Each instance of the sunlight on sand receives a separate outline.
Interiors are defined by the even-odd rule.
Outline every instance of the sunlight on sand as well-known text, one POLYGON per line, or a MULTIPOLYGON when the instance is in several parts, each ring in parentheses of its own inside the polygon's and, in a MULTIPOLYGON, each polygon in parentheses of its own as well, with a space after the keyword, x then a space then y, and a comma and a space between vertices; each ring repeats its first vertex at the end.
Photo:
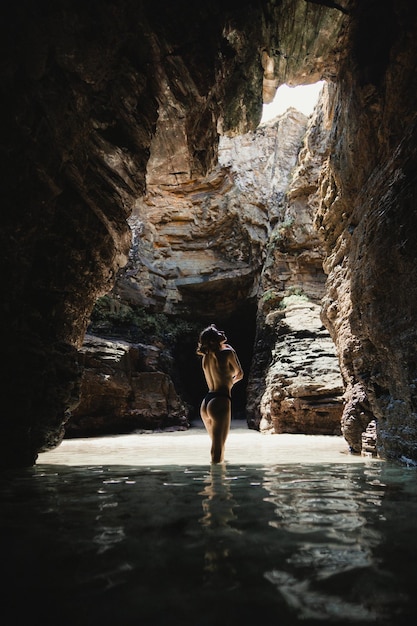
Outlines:
MULTIPOLYGON (((79 466, 88 465, 122 465, 145 466, 168 465, 206 465, 210 463, 209 450, 210 446, 209 437, 201 425, 191 427, 188 431, 120 435, 95 438, 66 440, 56 449, 39 455, 37 464, 49 464, 79 466)), ((235 464, 245 464, 332 463, 358 463, 381 462, 377 460, 350 454, 344 437, 334 436, 298 435, 285 434, 275 435, 262 434, 249 429, 241 422, 234 422, 226 444, 226 463, 235 464)))

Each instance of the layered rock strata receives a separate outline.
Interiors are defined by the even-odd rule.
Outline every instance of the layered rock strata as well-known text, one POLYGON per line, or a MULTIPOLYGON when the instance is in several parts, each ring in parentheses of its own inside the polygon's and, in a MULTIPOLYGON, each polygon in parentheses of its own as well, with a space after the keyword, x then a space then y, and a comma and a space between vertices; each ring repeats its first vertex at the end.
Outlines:
POLYGON ((342 430, 352 449, 358 453, 362 448, 362 435, 370 421, 376 420, 377 450, 384 457, 411 463, 417 462, 416 330, 417 326, 416 251, 417 215, 415 210, 416 184, 415 170, 417 93, 415 89, 415 73, 417 18, 417 7, 409 2, 387 3, 375 22, 376 3, 357 4, 349 36, 351 47, 350 57, 340 70, 343 77, 334 95, 335 113, 328 164, 321 183, 322 202, 315 222, 326 245, 327 294, 323 311, 323 319, 336 343, 346 390, 342 430), (368 27, 372 23, 371 37, 368 27))
POLYGON ((177 394, 171 376, 165 371, 171 356, 158 347, 119 340, 108 340, 87 334, 80 355, 80 363, 83 368, 81 383, 80 402, 73 412, 66 429, 67 436, 85 436, 101 434, 115 434, 140 430, 155 430, 167 428, 185 429, 189 427, 188 409, 177 394))
POLYGON ((340 434, 343 385, 334 344, 320 318, 321 300, 325 292, 325 275, 322 267, 324 251, 313 225, 314 217, 320 200, 318 183, 323 164, 328 155, 329 132, 333 112, 329 104, 328 92, 334 88, 327 85, 309 125, 300 152, 297 165, 291 173, 286 191, 281 199, 280 218, 271 234, 260 285, 255 349, 248 388, 248 420, 250 425, 263 431, 320 434, 340 434))
MULTIPOLYGON (((172 319, 190 318, 201 323, 200 330, 208 321, 230 325, 230 315, 249 299, 256 302, 260 277, 266 254, 266 245, 272 229, 282 219, 283 201, 306 129, 307 117, 293 109, 254 131, 231 138, 221 138, 218 165, 206 178, 188 180, 184 172, 180 182, 163 185, 170 175, 171 157, 164 160, 159 141, 152 145, 151 154, 156 151, 160 158, 151 158, 148 164, 147 193, 138 203, 129 221, 132 229, 132 245, 127 266, 119 275, 112 293, 113 301, 119 308, 126 306, 144 309, 151 315, 156 312, 170 315, 172 319)), ((84 383, 81 388, 81 404, 74 413, 86 432, 90 422, 90 432, 101 432, 106 418, 110 423, 109 413, 101 402, 102 425, 88 402, 83 401, 84 393, 92 394, 84 383)), ((170 426, 179 424, 174 411, 171 421, 164 408, 158 422, 156 406, 152 421, 170 426)), ((112 373, 108 368, 107 375, 117 393, 120 372, 117 367, 112 373)), ((114 424, 128 420, 127 409, 122 407, 113 418, 114 424)), ((244 345, 252 339, 237 337, 236 349, 250 351, 252 347, 244 345)), ((186 395, 190 383, 190 373, 184 371, 183 389, 186 395)), ((199 398, 196 393, 193 415, 198 414, 199 398)), ((191 368, 196 366, 195 355, 190 352, 191 368)), ((172 373, 165 367, 160 370, 161 375, 168 376, 172 373)), ((66 432, 70 437, 74 430, 71 426, 66 432)), ((179 351, 184 353, 184 336, 179 351)), ((102 380, 100 363, 97 380, 102 380)))
MULTIPOLYGON (((169 172, 169 165, 159 155, 157 173, 152 170, 155 158, 148 163, 148 193, 141 201, 140 219, 137 211, 132 218, 133 245, 127 270, 120 275, 113 291, 125 304, 203 319, 207 315, 225 320, 243 298, 260 297, 256 345, 264 345, 272 356, 269 365, 265 368, 263 351, 254 350, 247 396, 249 424, 264 431, 331 434, 340 433, 342 383, 333 344, 320 319, 319 302, 324 293, 323 250, 311 224, 318 199, 317 189, 319 172, 327 153, 327 142, 331 111, 326 110, 329 99, 324 96, 314 118, 310 121, 306 137, 307 117, 293 109, 252 132, 231 138, 222 137, 219 147, 219 165, 209 177, 192 182, 185 179, 168 189, 162 184, 169 172), (250 276, 251 292, 242 291, 243 278, 250 276), (224 229, 232 219, 236 225, 233 236, 224 229), (186 285, 202 298, 192 300, 189 293, 183 289, 186 285), (258 291, 262 267, 261 287, 258 291)), ((96 410, 83 400, 75 413, 86 428, 90 420, 91 431, 100 426, 96 410)), ((113 424, 126 422, 129 412, 124 403, 119 402, 113 424)), ((120 371, 107 369, 107 380, 117 393, 120 371)), ((171 423, 165 411, 159 420, 167 425, 171 423)), ((84 383, 81 396, 92 393, 84 383)), ((156 405, 152 419, 158 424, 156 405)), ((171 424, 179 422, 174 411, 171 424)))
POLYGON ((259 372, 259 367, 255 356, 253 370, 257 386, 252 380, 251 391, 254 396, 248 399, 253 412, 248 411, 250 424, 257 426, 263 432, 286 433, 319 434, 333 435, 340 434, 340 422, 342 411, 342 400, 343 386, 336 354, 332 340, 320 320, 320 306, 309 301, 302 296, 293 295, 285 298, 282 302, 283 311, 273 311, 267 315, 262 327, 258 329, 258 342, 266 336, 274 340, 272 346, 267 344, 267 349, 271 356, 266 370, 259 372))
POLYGON ((184 171, 181 181, 167 185, 171 170, 171 159, 169 154, 163 162, 163 155, 159 152, 156 172, 153 150, 161 150, 158 142, 151 145, 151 157, 148 166, 146 195, 137 202, 130 220, 133 241, 128 266, 120 275, 113 292, 124 301, 168 314, 224 320, 243 302, 256 296, 265 254, 265 248, 272 226, 280 219, 281 203, 305 130, 305 118, 294 110, 276 120, 273 124, 234 138, 222 138, 219 147, 219 163, 206 178, 188 179, 184 171))

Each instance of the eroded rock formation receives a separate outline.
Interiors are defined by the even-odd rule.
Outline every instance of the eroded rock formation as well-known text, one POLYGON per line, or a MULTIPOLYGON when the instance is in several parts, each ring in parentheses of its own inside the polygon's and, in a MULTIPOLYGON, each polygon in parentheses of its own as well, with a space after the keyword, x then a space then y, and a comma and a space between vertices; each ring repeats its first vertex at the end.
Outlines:
POLYGON ((322 181, 322 201, 316 224, 324 238, 327 254, 325 268, 329 276, 323 318, 337 345, 346 391, 346 402, 342 422, 343 433, 354 450, 361 450, 361 433, 373 418, 377 418, 377 447, 382 456, 412 462, 417 461, 416 370, 416 250, 417 214, 415 209, 416 185, 415 174, 417 93, 413 86, 415 82, 416 37, 417 7, 409 2, 385 2, 381 12, 376 3, 357 3, 349 35, 350 54, 340 71, 343 76, 334 95, 335 113, 328 167, 322 181))
POLYGON ((81 401, 74 410, 66 428, 68 436, 88 436, 94 434, 114 434, 146 429, 154 430, 169 427, 185 429, 189 426, 187 418, 188 410, 177 394, 171 377, 168 372, 171 366, 170 355, 158 347, 118 340, 111 341, 93 336, 87 335, 80 351, 80 359, 83 370, 80 394, 81 401))
POLYGON ((340 432, 343 386, 334 345, 320 318, 321 300, 325 292, 325 275, 322 267, 324 250, 312 223, 320 201, 318 183, 320 174, 329 149, 329 132, 333 112, 329 106, 328 87, 322 96, 314 116, 310 121, 298 159, 297 167, 293 168, 279 203, 280 215, 271 234, 260 284, 256 341, 248 391, 248 421, 254 426, 264 431, 318 434, 336 434, 340 432))
POLYGON ((2 395, 6 419, 2 421, 1 464, 31 465, 40 450, 60 442, 68 408, 75 406, 78 399, 77 357, 95 300, 112 286, 117 269, 125 263, 131 239, 126 219, 145 190, 146 167, 159 113, 163 116, 168 91, 181 111, 173 118, 176 128, 181 115, 187 137, 190 171, 202 174, 216 161, 217 122, 222 117, 225 128, 250 127, 260 115, 262 72, 250 41, 269 40, 268 31, 262 21, 262 11, 248 3, 226 6, 216 2, 205 5, 124 0, 110 3, 25 0, 14 5, 2 3, 1 12, 3 135, 1 169, 3 177, 4 211, 1 247, 4 256, 2 322, 4 355, 8 366, 3 381, 2 395), (245 100, 245 109, 237 105, 237 100, 245 100))
MULTIPOLYGON (((130 220, 133 242, 127 267, 120 273, 113 291, 113 307, 123 313, 123 307, 143 307, 149 312, 161 311, 175 316, 184 315, 199 320, 226 320, 241 300, 255 299, 258 304, 257 335, 251 363, 247 370, 247 419, 250 426, 265 431, 313 434, 339 434, 343 387, 333 342, 320 319, 320 301, 324 294, 323 248, 312 223, 319 202, 318 181, 323 164, 328 155, 328 139, 332 113, 327 87, 311 122, 294 108, 252 132, 233 137, 222 137, 219 146, 219 164, 208 177, 190 181, 184 171, 180 182, 163 183, 170 177, 171 155, 165 159, 160 141, 152 143, 151 154, 157 154, 148 162, 147 191, 130 220), (247 289, 241 288, 247 279, 247 289)), ((117 355, 123 342, 106 340, 107 352, 105 368, 89 338, 83 350, 88 357, 81 384, 81 401, 67 427, 67 435, 113 432, 132 426, 185 426, 186 408, 182 409, 183 420, 178 420, 178 410, 169 411, 173 369, 164 363, 152 373, 155 382, 157 372, 171 383, 157 389, 168 396, 150 408, 149 398, 156 399, 150 389, 131 384, 144 376, 131 358, 127 382, 121 375, 118 358, 110 359, 110 351, 117 355)), ((196 394, 192 414, 197 415, 201 398, 196 394)), ((183 390, 189 386, 188 372, 184 372, 183 390)), ((137 354, 137 344, 132 344, 129 353, 137 354)), ((190 371, 198 364, 191 356, 190 371)), ((184 350, 182 336, 180 351, 184 350)))
POLYGON ((382 456, 417 461, 416 390, 417 368, 415 354, 417 324, 415 175, 416 115, 415 63, 417 56, 417 8, 414 0, 347 0, 339 3, 298 0, 194 3, 126 0, 103 2, 26 0, 1 4, 1 75, 3 136, 1 154, 3 204, 1 238, 3 259, 2 342, 5 371, 2 380, 1 465, 32 465, 38 451, 60 442, 68 410, 77 404, 79 381, 77 348, 81 346, 94 301, 112 286, 117 269, 125 262, 131 242, 127 219, 146 191, 145 176, 154 136, 164 144, 181 134, 187 149, 178 163, 173 161, 172 179, 180 183, 184 166, 190 181, 206 175, 217 161, 217 133, 236 134, 255 129, 260 119, 262 83, 267 100, 279 83, 300 84, 327 77, 335 83, 334 112, 327 169, 321 180, 321 201, 316 220, 326 255, 325 268, 329 275, 323 319, 337 346, 346 393, 343 429, 352 447, 358 447, 357 431, 373 416, 377 418, 377 442, 382 456))
MULTIPOLYGON (((171 157, 165 160, 159 140, 152 144, 151 153, 160 155, 149 160, 147 176, 147 193, 138 203, 129 222, 132 229, 132 245, 127 266, 119 275, 111 296, 113 308, 123 314, 123 309, 140 307, 152 314, 158 312, 172 316, 179 322, 181 315, 199 322, 200 328, 212 321, 234 327, 229 317, 243 303, 253 300, 256 308, 261 273, 266 255, 267 242, 274 225, 283 223, 283 201, 306 129, 307 118, 295 110, 291 110, 255 131, 230 138, 222 137, 219 147, 219 163, 209 175, 192 181, 183 173, 181 182, 164 185, 170 174, 171 157), (157 160, 157 173, 153 169, 157 160)), ((75 413, 86 429, 90 422, 90 429, 79 432, 101 432, 102 426, 90 404, 82 401, 75 413)), ((124 403, 110 421, 111 409, 101 408, 102 420, 112 422, 115 431, 119 419, 122 428, 130 419, 131 408, 124 403)), ((198 364, 195 357, 196 329, 193 348, 189 355, 190 365, 183 373, 183 392, 192 385, 188 377, 198 364)), ((162 405, 159 420, 156 406, 153 417, 155 424, 176 425, 178 421, 175 411, 170 419, 162 405)), ((251 334, 246 338, 236 333, 237 348, 252 350, 251 334)), ((111 371, 107 364, 108 383, 118 389, 119 367, 111 371)), ((196 416, 205 388, 202 383, 200 395, 195 394, 192 413, 196 416)), ((161 375, 172 375, 172 370, 162 366, 161 375)), ((185 337, 181 335, 179 352, 184 352, 185 337)), ((86 389, 84 371, 81 398, 86 389)), ((250 366, 241 354, 248 375, 250 366)), ((173 347, 172 342, 165 350, 172 353, 173 347)), ((74 430, 71 426, 66 432, 70 435, 74 430)), ((165 342, 161 336, 155 343, 165 342)), ((100 364, 98 379, 102 378, 100 364)), ((117 340, 114 348, 117 353, 117 340)))
MULTIPOLYGON (((133 242, 128 266, 121 274, 113 292, 126 302, 170 314, 194 316, 198 319, 225 319, 241 303, 256 296, 265 254, 265 248, 272 226, 280 219, 281 201, 288 183, 290 172, 294 166, 305 129, 305 118, 294 110, 270 125, 234 138, 222 138, 219 149, 219 163, 207 177, 192 179, 184 171, 180 182, 165 184, 170 175, 171 159, 169 155, 163 160, 163 154, 159 154, 156 173, 153 169, 157 157, 149 159, 146 195, 138 201, 130 220, 133 242)), ((162 149, 157 141, 150 151, 162 149)))

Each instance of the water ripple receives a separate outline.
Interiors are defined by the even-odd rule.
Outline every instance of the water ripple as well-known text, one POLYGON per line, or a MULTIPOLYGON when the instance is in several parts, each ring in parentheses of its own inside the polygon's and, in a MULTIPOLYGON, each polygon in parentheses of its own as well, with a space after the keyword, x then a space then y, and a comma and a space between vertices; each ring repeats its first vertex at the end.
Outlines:
POLYGON ((87 626, 109 626, 118 623, 129 626, 138 624, 204 626, 215 623, 233 626, 272 625, 290 626, 326 623, 348 624, 373 623, 389 626, 415 622, 415 564, 417 560, 417 489, 416 472, 383 464, 281 464, 277 465, 165 466, 42 466, 0 477, 2 554, 8 575, 3 587, 5 608, 13 610, 15 623, 24 623, 24 604, 43 615, 42 624, 49 624, 44 605, 47 597, 51 624, 87 626))

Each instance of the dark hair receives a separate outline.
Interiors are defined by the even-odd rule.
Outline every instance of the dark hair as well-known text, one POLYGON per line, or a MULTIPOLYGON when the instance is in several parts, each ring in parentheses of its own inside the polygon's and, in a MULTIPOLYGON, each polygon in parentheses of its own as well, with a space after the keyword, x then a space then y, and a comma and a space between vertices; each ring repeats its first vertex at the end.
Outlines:
POLYGON ((219 348, 221 341, 221 337, 219 337, 219 332, 215 324, 211 324, 211 325, 205 328, 200 334, 196 352, 200 355, 204 355, 211 351, 214 351, 219 348))

